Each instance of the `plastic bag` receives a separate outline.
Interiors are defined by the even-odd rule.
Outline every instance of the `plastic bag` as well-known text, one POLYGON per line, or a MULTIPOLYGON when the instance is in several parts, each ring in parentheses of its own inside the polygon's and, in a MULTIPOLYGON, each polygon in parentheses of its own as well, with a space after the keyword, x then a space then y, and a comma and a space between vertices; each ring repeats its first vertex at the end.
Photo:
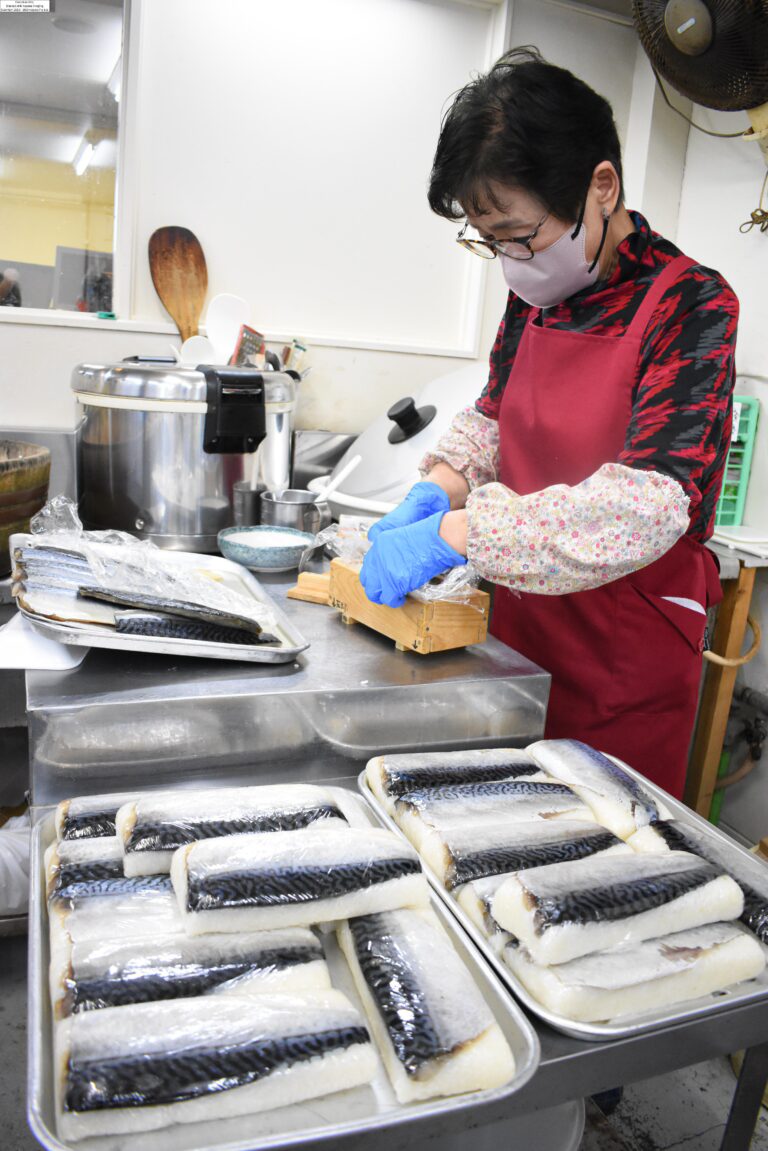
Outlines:
POLYGON ((0 830, 0 915, 25 915, 28 909, 30 867, 29 861, 31 829, 29 823, 29 815, 10 819, 0 830))
POLYGON ((276 623, 269 607, 227 586, 218 574, 206 569, 205 558, 201 556, 198 564, 191 563, 186 556, 162 550, 149 541, 142 541, 122 531, 85 531, 74 504, 67 497, 55 496, 30 522, 32 541, 25 549, 18 569, 25 584, 32 578, 25 569, 35 547, 45 548, 47 553, 40 561, 59 580, 66 579, 65 589, 76 592, 82 587, 92 587, 107 593, 140 599, 141 605, 159 611, 178 603, 205 608, 257 624, 262 630, 271 631, 276 623), (47 550, 52 548, 65 553, 59 565, 47 550))
MULTIPOLYGON (((332 524, 316 535, 313 547, 325 546, 334 555, 351 565, 361 565, 365 555, 372 545, 367 536, 368 530, 378 517, 369 517, 341 515, 338 523, 332 524)), ((423 602, 436 602, 449 601, 471 603, 471 593, 478 586, 481 577, 470 563, 453 568, 409 593, 413 598, 423 602)), ((482 612, 482 606, 476 609, 482 612)))

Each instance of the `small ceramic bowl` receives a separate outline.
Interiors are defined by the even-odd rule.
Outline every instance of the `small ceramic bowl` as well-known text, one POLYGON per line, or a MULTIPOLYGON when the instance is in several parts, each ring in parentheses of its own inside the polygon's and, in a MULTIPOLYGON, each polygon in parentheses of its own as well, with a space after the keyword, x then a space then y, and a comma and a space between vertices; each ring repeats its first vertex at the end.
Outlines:
POLYGON ((218 545, 223 556, 254 571, 263 572, 282 572, 297 568, 303 551, 314 541, 314 535, 291 528, 262 525, 225 528, 218 533, 218 545))

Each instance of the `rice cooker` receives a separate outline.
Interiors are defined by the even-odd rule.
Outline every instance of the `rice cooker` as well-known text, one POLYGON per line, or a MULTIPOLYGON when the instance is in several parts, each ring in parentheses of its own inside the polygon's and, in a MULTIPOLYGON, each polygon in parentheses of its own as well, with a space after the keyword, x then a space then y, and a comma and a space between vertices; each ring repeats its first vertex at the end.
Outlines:
POLYGON ((216 553, 218 531, 233 524, 232 485, 250 471, 249 457, 261 444, 261 470, 264 481, 271 490, 289 486, 293 413, 299 377, 295 372, 203 365, 192 369, 165 358, 134 357, 112 365, 81 364, 73 370, 71 385, 82 411, 77 434, 80 514, 86 529, 121 529, 168 549, 216 553))
POLYGON ((419 464, 426 453, 432 449, 460 410, 473 406, 487 382, 488 366, 486 361, 471 363, 460 369, 432 380, 413 397, 407 395, 390 407, 387 412, 372 423, 350 446, 334 468, 331 479, 357 454, 362 460, 337 491, 328 498, 332 514, 383 515, 404 498, 411 486, 419 480, 419 464))

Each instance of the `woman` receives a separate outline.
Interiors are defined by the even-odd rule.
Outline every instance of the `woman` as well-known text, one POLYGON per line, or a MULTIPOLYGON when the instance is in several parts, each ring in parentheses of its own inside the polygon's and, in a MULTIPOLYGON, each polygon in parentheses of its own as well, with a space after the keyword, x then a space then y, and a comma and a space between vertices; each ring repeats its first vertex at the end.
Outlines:
POLYGON ((702 544, 711 535, 730 436, 738 300, 721 276, 683 255, 623 204, 620 147, 610 105, 571 73, 543 61, 535 49, 517 49, 459 92, 443 123, 431 175, 429 204, 440 216, 464 221, 457 240, 476 254, 498 259, 511 293, 491 355, 489 381, 475 408, 462 411, 421 466, 423 477, 397 509, 374 526, 361 578, 370 600, 397 606, 408 592, 446 568, 469 560, 496 587, 491 632, 553 674, 545 735, 578 738, 621 757, 679 798, 682 794, 700 677, 707 608, 721 596, 716 562, 702 544))

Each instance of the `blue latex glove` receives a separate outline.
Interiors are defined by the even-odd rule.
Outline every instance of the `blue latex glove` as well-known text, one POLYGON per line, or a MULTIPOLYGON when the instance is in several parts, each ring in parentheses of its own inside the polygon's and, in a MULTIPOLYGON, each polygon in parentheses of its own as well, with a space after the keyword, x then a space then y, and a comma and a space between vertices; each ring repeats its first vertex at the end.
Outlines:
POLYGON ((368 539, 373 543, 382 532, 403 527, 432 515, 437 512, 446 512, 450 510, 450 500, 445 491, 438 485, 428 481, 421 481, 413 486, 404 499, 394 510, 372 525, 368 532, 368 539))
POLYGON ((428 517, 381 534, 366 554, 360 574, 361 583, 370 601, 394 607, 402 606, 408 593, 449 568, 466 564, 466 557, 457 552, 438 535, 444 512, 440 511, 428 517))

